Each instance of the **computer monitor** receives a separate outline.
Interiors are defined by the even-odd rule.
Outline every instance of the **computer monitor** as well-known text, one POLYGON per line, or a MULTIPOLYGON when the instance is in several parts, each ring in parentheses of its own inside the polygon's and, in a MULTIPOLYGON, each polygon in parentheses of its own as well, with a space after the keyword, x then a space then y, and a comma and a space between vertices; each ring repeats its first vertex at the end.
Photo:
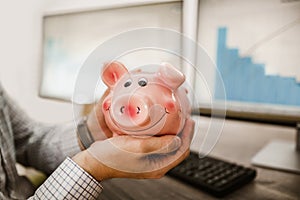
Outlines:
MULTIPOLYGON (((40 96, 47 98, 52 98, 67 101, 71 101, 78 72, 89 55, 101 44, 117 35, 134 29, 146 27, 153 27, 171 29, 180 32, 182 31, 182 16, 183 2, 180 0, 163 0, 155 1, 151 0, 147 1, 141 0, 126 0, 119 3, 107 1, 99 1, 95 2, 90 6, 84 4, 76 9, 72 7, 63 9, 58 8, 47 10, 44 15, 43 21, 42 76, 40 90, 40 96)), ((158 63, 163 62, 171 62, 175 66, 180 66, 178 59, 170 54, 162 52, 141 49, 138 51, 132 52, 117 59, 123 63, 130 69, 151 62, 158 63)), ((102 83, 102 89, 99 85, 99 98, 106 88, 102 83)), ((90 103, 95 99, 86 99, 85 103, 90 103)), ((103 63, 99 63, 99 69, 101 69, 103 63)))
POLYGON ((297 137, 296 142, 290 143, 277 141, 268 145, 253 158, 252 163, 260 166, 296 172, 300 172, 299 134, 300 110, 300 64, 299 60, 300 44, 300 1, 237 1, 233 0, 219 1, 201 0, 199 8, 198 31, 198 42, 205 48, 216 64, 216 68, 208 68, 202 64, 200 59, 197 66, 206 73, 206 81, 214 85, 214 91, 208 91, 203 80, 196 78, 195 88, 201 100, 200 105, 195 107, 195 113, 209 115, 211 111, 211 102, 217 103, 226 100, 226 117, 232 118, 266 122, 276 124, 281 124, 295 127, 297 137), (225 89, 226 99, 219 95, 225 89), (223 80, 215 79, 219 72, 223 80))

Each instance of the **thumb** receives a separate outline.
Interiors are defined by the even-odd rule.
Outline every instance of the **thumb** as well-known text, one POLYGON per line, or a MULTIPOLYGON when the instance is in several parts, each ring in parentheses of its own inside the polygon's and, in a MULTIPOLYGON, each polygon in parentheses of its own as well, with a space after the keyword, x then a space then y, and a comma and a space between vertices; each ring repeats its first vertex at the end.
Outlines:
POLYGON ((94 142, 88 150, 95 153, 103 151, 109 152, 118 151, 137 154, 150 154, 154 153, 161 154, 165 154, 173 152, 180 148, 181 144, 181 140, 178 136, 172 135, 164 135, 166 136, 154 137, 140 138, 128 136, 121 136, 115 137, 102 141, 94 142))

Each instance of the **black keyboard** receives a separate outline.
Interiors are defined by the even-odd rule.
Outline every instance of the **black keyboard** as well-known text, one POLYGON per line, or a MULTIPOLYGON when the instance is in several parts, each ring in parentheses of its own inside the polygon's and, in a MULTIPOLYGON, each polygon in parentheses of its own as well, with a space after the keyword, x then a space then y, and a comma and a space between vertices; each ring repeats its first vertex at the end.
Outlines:
POLYGON ((241 166, 237 164, 225 161, 208 156, 200 159, 198 154, 192 152, 189 157, 176 167, 168 172, 169 175, 184 181, 198 188, 203 190, 212 195, 218 197, 222 197, 230 193, 251 181, 256 177, 256 171, 253 169, 241 166))

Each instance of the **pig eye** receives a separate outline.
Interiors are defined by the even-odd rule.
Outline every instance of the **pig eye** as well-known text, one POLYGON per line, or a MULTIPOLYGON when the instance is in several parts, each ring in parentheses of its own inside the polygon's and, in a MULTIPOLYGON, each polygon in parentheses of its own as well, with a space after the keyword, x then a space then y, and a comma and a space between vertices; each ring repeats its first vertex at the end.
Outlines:
POLYGON ((124 87, 129 87, 132 83, 131 79, 127 80, 124 84, 124 87))
POLYGON ((139 78, 138 84, 142 87, 146 86, 147 84, 147 79, 143 78, 141 78, 140 80, 139 78))

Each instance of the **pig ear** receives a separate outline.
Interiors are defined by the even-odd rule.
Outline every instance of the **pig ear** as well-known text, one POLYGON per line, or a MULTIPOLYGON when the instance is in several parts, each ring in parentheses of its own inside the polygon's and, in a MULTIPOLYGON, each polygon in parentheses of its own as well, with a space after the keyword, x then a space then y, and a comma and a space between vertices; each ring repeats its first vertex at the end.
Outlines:
POLYGON ((161 63, 161 66, 158 72, 158 75, 161 80, 166 84, 173 89, 177 89, 185 80, 185 77, 183 73, 182 73, 173 66, 171 64, 167 63, 161 63))
POLYGON ((122 63, 118 62, 112 62, 104 65, 102 72, 102 79, 105 84, 110 88, 114 86, 119 79, 125 74, 129 72, 128 71, 127 69, 122 63))

